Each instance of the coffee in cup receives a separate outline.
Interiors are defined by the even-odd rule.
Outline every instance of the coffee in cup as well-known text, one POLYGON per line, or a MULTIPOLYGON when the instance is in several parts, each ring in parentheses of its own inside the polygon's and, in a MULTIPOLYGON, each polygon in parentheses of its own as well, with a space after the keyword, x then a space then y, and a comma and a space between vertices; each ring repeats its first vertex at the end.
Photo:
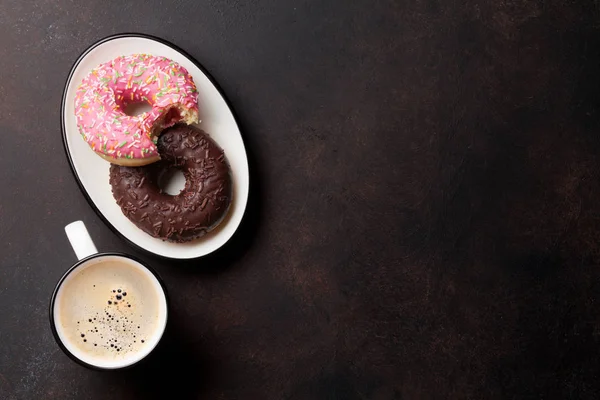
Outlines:
MULTIPOLYGON (((69 355, 85 365, 96 368, 109 369, 122 368, 134 364, 142 359, 154 349, 160 340, 165 329, 167 318, 167 300, 163 286, 154 272, 133 257, 112 253, 101 253, 85 258, 70 269, 63 277, 57 286, 51 302, 51 320, 54 332, 58 342, 69 355)), ((78 242, 87 232, 76 236, 78 242)))

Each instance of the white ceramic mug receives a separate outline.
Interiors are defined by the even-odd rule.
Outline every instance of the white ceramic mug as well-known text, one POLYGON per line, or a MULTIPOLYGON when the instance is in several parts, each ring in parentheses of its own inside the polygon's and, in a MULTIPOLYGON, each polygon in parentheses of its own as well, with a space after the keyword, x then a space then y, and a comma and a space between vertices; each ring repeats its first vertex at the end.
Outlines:
POLYGON ((78 260, 61 278, 57 284, 50 301, 50 321, 53 334, 60 348, 73 360, 89 368, 103 370, 112 370, 130 367, 138 363, 148 356, 160 342, 166 328, 168 313, 168 300, 165 286, 157 273, 141 261, 129 255, 120 253, 108 252, 99 253, 82 221, 76 221, 66 226, 65 231, 78 260), (61 291, 65 282, 71 277, 92 265, 102 261, 121 262, 129 268, 133 268, 144 274, 155 290, 158 300, 158 328, 154 330, 151 337, 146 338, 147 343, 143 348, 127 357, 119 360, 100 360, 80 349, 67 339, 63 327, 55 321, 59 319, 57 303, 57 298, 62 295, 61 291))

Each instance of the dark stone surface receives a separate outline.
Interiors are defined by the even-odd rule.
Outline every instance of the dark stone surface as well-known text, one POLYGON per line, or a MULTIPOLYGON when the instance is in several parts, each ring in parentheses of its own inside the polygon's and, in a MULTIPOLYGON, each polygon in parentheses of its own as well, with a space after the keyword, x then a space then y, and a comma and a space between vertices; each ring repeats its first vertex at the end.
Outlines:
POLYGON ((330 1, 127 1, 117 2, 0 0, 0 188, 0 399, 86 399, 165 398, 176 391, 182 399, 411 399, 598 398, 600 394, 600 22, 600 5, 591 1, 330 1), (98 38, 127 30, 153 34, 174 42, 199 59, 221 84, 239 115, 254 172, 251 201, 244 227, 224 250, 193 263, 164 262, 131 248, 102 223, 85 201, 71 174, 60 140, 59 107, 64 81, 75 58, 98 38), (91 372, 73 363, 55 345, 48 325, 47 309, 52 287, 74 258, 62 230, 65 223, 83 218, 101 250, 129 251, 155 266, 165 279, 172 298, 173 312, 166 341, 146 366, 120 373, 91 372))

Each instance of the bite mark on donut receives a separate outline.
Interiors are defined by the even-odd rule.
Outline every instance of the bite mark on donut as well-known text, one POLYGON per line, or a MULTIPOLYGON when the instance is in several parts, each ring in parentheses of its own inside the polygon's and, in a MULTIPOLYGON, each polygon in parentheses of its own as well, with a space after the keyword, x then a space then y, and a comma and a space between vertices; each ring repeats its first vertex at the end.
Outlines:
POLYGON ((155 122, 152 128, 152 133, 153 141, 155 145, 158 138, 164 129, 171 127, 178 123, 184 123, 188 125, 194 124, 199 122, 198 118, 198 114, 195 110, 191 110, 177 103, 165 109, 163 113, 155 122))

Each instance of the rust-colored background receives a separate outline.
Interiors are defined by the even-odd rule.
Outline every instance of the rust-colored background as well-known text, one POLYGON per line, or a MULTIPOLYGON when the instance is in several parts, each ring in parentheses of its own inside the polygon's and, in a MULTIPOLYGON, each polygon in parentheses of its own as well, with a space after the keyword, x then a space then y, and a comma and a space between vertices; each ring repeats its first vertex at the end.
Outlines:
POLYGON ((0 399, 476 399, 551 398, 596 399, 600 397, 600 7, 596 1, 425 1, 387 0, 125 1, 117 2, 0 0, 0 399), (77 187, 62 148, 59 117, 62 89, 71 65, 86 47, 106 35, 129 31, 154 34, 177 44, 199 60, 222 86, 238 114, 249 153, 252 172, 251 199, 244 224, 234 239, 219 253, 191 263, 164 262, 130 247, 101 223, 77 187), (125 372, 100 374, 74 364, 57 348, 48 326, 48 302, 55 283, 74 259, 62 226, 83 218, 101 250, 129 251, 155 266, 166 282, 172 301, 172 316, 166 341, 146 366, 125 372))

